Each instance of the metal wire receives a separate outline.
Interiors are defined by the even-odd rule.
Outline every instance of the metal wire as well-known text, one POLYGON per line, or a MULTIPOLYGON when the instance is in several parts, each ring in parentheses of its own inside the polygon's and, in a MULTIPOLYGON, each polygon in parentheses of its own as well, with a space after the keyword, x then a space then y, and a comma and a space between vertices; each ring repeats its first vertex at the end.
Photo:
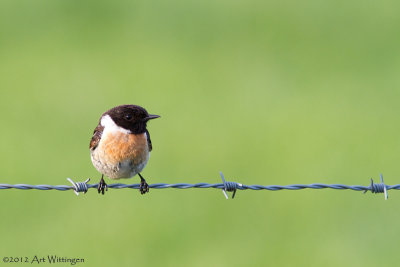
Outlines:
MULTIPOLYGON (((222 189, 225 196, 228 200, 227 192, 233 191, 232 199, 235 196, 236 190, 268 190, 272 191, 287 190, 316 189, 326 189, 363 191, 365 192, 370 191, 373 193, 385 193, 385 199, 388 199, 387 191, 392 190, 400 190, 400 184, 390 186, 383 183, 383 178, 381 173, 381 183, 375 184, 372 179, 370 186, 336 184, 323 184, 319 183, 307 184, 296 184, 283 186, 281 185, 244 185, 239 183, 226 181, 221 171, 220 173, 223 183, 210 184, 208 183, 195 183, 197 184, 179 183, 174 184, 158 183, 149 185, 149 188, 156 189, 162 189, 173 188, 178 189, 201 188, 203 189, 208 188, 222 189)), ((84 182, 74 183, 71 178, 67 178, 72 184, 72 186, 62 185, 39 185, 17 184, 12 185, 10 184, 0 184, 0 189, 14 189, 29 190, 33 189, 40 190, 55 190, 62 191, 73 190, 78 196, 80 191, 86 193, 89 189, 98 187, 98 184, 87 184, 90 179, 88 179, 84 182)), ((108 185, 108 188, 117 189, 123 189, 127 188, 134 189, 139 189, 140 184, 127 184, 115 183, 108 185)))

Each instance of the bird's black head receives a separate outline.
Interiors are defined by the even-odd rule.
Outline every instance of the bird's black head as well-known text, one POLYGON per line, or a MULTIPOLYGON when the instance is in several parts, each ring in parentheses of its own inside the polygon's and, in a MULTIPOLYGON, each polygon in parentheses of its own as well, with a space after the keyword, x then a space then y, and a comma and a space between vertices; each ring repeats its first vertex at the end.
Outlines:
POLYGON ((117 125, 123 128, 131 131, 132 133, 137 134, 144 133, 146 130, 146 125, 148 121, 152 119, 158 118, 161 116, 148 114, 148 112, 143 108, 139 106, 135 105, 120 105, 109 110, 102 115, 109 115, 115 123, 117 125))

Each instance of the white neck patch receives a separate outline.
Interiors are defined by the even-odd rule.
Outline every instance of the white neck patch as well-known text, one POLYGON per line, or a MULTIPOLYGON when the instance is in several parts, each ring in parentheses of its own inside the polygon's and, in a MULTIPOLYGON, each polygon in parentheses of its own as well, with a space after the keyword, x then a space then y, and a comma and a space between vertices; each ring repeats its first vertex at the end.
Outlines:
POLYGON ((115 124, 115 123, 109 115, 105 115, 101 120, 101 124, 104 128, 104 132, 120 132, 128 134, 132 133, 130 132, 132 131, 123 128, 115 124))

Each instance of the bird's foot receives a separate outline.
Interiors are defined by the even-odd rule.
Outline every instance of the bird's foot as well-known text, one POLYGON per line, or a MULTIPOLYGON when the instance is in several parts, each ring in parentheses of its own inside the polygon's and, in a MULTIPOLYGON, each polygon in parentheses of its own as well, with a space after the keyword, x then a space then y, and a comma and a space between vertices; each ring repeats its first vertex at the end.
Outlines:
POLYGON ((145 193, 149 192, 149 186, 146 181, 140 174, 139 172, 139 175, 141 179, 139 190, 140 190, 141 194, 145 194, 145 193))
POLYGON ((103 175, 98 185, 98 193, 102 193, 104 196, 104 191, 108 191, 108 187, 103 178, 103 175))

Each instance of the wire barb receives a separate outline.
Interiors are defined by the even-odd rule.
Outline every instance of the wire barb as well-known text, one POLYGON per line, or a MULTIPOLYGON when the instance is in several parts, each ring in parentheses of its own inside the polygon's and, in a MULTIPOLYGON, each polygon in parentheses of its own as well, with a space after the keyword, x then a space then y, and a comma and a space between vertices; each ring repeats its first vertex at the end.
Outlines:
POLYGON ((381 173, 380 176, 381 183, 376 184, 374 183, 372 177, 371 179, 371 183, 368 189, 367 189, 363 192, 365 193, 369 190, 373 193, 377 194, 378 193, 384 193, 385 195, 385 200, 389 199, 388 198, 387 187, 384 183, 383 179, 383 175, 381 173))
POLYGON ((234 182, 227 182, 224 178, 224 176, 222 172, 220 170, 220 174, 223 182, 223 187, 222 191, 225 196, 227 200, 228 198, 227 191, 229 192, 233 191, 232 198, 233 199, 235 197, 236 191, 239 187, 242 187, 242 184, 234 182))
POLYGON ((71 178, 67 178, 68 181, 73 185, 75 194, 78 196, 79 196, 79 192, 83 192, 85 195, 88 190, 88 186, 87 184, 90 180, 90 178, 89 178, 84 182, 79 182, 75 183, 71 178))

